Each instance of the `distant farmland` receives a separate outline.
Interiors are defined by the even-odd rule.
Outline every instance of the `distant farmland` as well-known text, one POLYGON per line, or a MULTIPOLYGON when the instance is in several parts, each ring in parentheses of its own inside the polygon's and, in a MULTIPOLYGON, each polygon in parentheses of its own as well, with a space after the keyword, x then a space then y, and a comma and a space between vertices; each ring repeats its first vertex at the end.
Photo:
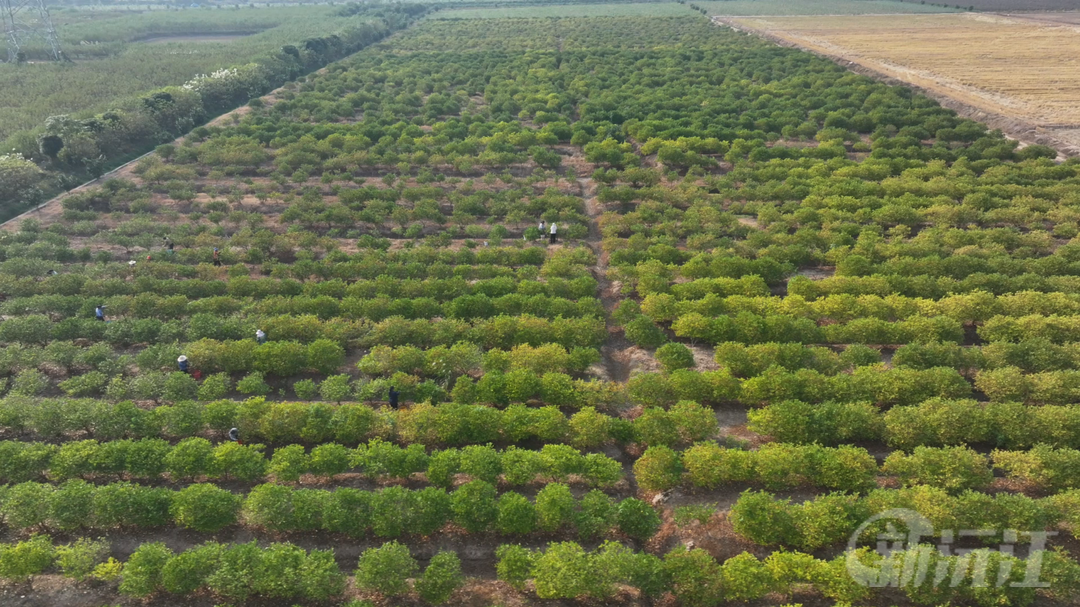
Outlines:
POLYGON ((867 68, 881 74, 902 80, 976 109, 1019 121, 1012 131, 1034 130, 1033 136, 1051 136, 1074 146, 1080 146, 1080 83, 1074 78, 1080 67, 1080 45, 1075 26, 1067 23, 1068 14, 1052 20, 1052 13, 1035 18, 967 13, 952 15, 736 18, 728 21, 737 27, 747 28, 867 68))

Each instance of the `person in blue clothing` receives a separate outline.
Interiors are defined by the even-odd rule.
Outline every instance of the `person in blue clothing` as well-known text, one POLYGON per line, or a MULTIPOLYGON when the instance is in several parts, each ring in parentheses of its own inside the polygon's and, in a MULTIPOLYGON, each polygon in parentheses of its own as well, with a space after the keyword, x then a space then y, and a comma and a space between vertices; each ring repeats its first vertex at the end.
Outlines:
POLYGON ((105 321, 105 317, 104 313, 105 305, 101 304, 95 308, 95 316, 96 320, 101 321, 105 321))
POLYGON ((189 363, 187 357, 182 355, 177 359, 178 367, 179 371, 185 373, 189 373, 189 363))
POLYGON ((396 409, 398 405, 399 392, 397 391, 395 387, 391 386, 389 390, 389 403, 391 408, 396 409))

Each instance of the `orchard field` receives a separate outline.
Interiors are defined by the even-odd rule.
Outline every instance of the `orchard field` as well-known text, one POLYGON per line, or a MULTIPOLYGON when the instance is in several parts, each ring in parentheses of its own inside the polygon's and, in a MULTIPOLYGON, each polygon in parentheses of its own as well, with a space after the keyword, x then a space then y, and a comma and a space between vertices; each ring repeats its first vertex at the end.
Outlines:
POLYGON ((1077 88, 1071 75, 1075 69, 1077 13, 1021 13, 1002 15, 970 13, 951 15, 925 15, 738 18, 732 21, 736 26, 758 32, 919 87, 942 98, 958 102, 964 108, 995 119, 997 125, 1025 141, 1052 143, 1074 155, 1080 153, 1080 108, 1075 101, 1077 88))
MULTIPOLYGON (((1040 145, 1024 147, 911 91, 874 82, 817 57, 715 25, 688 9, 685 16, 425 20, 147 155, 101 186, 74 193, 0 230, 0 579, 0 603, 24 605, 727 605, 1074 605, 1080 596, 1080 566, 1074 558, 1080 499, 1080 164, 1040 145), (918 510, 935 527, 926 543, 950 543, 949 529, 994 530, 992 535, 957 542, 988 564, 989 585, 966 557, 935 554, 929 566, 955 584, 910 578, 884 589, 858 583, 843 549, 865 519, 894 507, 918 510), (1009 531, 1056 531, 1046 551, 998 552, 1009 531), (1017 586, 1037 557, 1046 587, 1017 586)), ((858 535, 857 562, 876 569, 879 522, 858 535)))

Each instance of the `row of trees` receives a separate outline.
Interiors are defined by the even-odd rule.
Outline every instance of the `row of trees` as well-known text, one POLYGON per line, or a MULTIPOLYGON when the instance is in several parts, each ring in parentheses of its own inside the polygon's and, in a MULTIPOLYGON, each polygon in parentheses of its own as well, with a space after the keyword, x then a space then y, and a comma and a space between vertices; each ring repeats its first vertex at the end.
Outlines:
POLYGON ((645 541, 660 527, 660 518, 652 508, 634 497, 616 501, 596 489, 577 500, 566 484, 552 483, 540 490, 533 501, 516 492, 497 493, 495 486, 480 479, 465 483, 450 492, 438 487, 411 490, 397 486, 371 491, 352 489, 296 489, 279 485, 258 485, 246 494, 236 494, 212 484, 193 484, 179 490, 120 483, 96 486, 81 480, 70 480, 58 486, 28 482, 5 488, 0 500, 0 510, 8 527, 19 529, 42 527, 65 532, 122 528, 158 528, 172 525, 210 534, 236 524, 274 532, 296 531, 341 533, 353 538, 416 536, 429 536, 445 529, 449 523, 473 533, 496 533, 504 535, 527 535, 537 532, 578 535, 584 540, 615 533, 645 541))
POLYGON ((167 474, 174 482, 206 477, 258 482, 270 475, 281 482, 294 482, 303 474, 330 477, 352 471, 378 479, 386 478, 409 479, 413 474, 424 473, 429 481, 442 486, 450 486, 458 473, 494 483, 501 479, 510 485, 526 485, 540 478, 568 479, 571 475, 589 484, 609 486, 623 478, 620 465, 603 454, 595 453, 584 454, 569 445, 549 444, 538 450, 520 449, 512 446, 500 452, 488 444, 428 451, 419 442, 403 447, 376 438, 351 449, 337 443, 323 443, 306 452, 302 445, 286 445, 275 450, 270 458, 263 455, 264 445, 228 443, 215 446, 205 438, 191 436, 172 445, 161 439, 125 440, 100 443, 94 440, 70 441, 59 447, 45 443, 0 442, 0 452, 7 457, 1 471, 4 481, 18 481, 46 477, 53 479, 120 477, 156 480, 167 474))
MULTIPOLYGON (((1024 530, 1037 532, 1053 528, 1061 523, 1072 523, 1076 518, 1074 507, 1080 495, 1072 491, 1045 498, 1034 498, 1019 494, 1005 493, 989 494, 967 491, 956 495, 927 485, 901 489, 876 489, 863 496, 841 493, 824 494, 799 504, 761 491, 745 491, 731 509, 730 519, 736 533, 757 544, 811 551, 848 542, 858 528, 874 514, 894 509, 905 509, 917 512, 931 522, 931 536, 941 538, 943 533, 964 529, 1024 530)), ((903 534, 911 531, 903 521, 884 518, 865 528, 857 540, 864 545, 873 544, 878 534, 884 532, 887 524, 903 534)), ((981 539, 986 546, 997 546, 1005 539, 1001 534, 981 539)))
POLYGON ((97 322, 93 317, 74 318, 53 322, 46 315, 31 315, 13 318, 0 325, 0 341, 7 343, 36 344, 43 345, 55 340, 68 341, 83 339, 123 346, 149 343, 204 340, 207 347, 225 347, 238 349, 237 354, 248 359, 257 348, 252 338, 257 328, 276 338, 266 345, 275 348, 276 344, 294 341, 306 344, 321 340, 356 348, 369 348, 379 345, 399 346, 412 345, 424 347, 451 346, 460 342, 472 342, 487 348, 510 349, 519 344, 538 346, 549 343, 559 344, 568 349, 601 346, 606 331, 603 320, 595 316, 547 319, 527 314, 516 316, 497 315, 486 319, 467 320, 444 318, 422 318, 410 320, 397 315, 377 322, 334 318, 325 321, 314 315, 293 316, 287 315, 242 318, 237 316, 224 318, 201 312, 185 320, 162 321, 155 318, 119 319, 109 323, 97 322))
POLYGON ((441 316, 469 320, 504 315, 514 316, 528 314, 546 318, 602 315, 603 311, 598 301, 586 295, 576 301, 566 298, 512 293, 493 298, 483 294, 460 296, 441 303, 431 297, 409 298, 392 298, 385 296, 366 299, 347 297, 339 300, 328 296, 310 297, 303 296, 291 297, 272 296, 259 300, 221 296, 189 301, 184 295, 165 298, 152 295, 106 297, 93 304, 84 296, 41 295, 7 300, 1 308, 14 312, 10 316, 33 314, 47 314, 54 318, 91 317, 95 306, 104 303, 113 315, 137 319, 166 319, 188 317, 203 313, 234 314, 254 318, 283 315, 315 315, 325 320, 335 317, 381 321, 393 315, 411 319, 441 316))
MULTIPOLYGON (((611 441, 634 442, 634 423, 601 413, 590 405, 569 416, 554 407, 509 406, 505 409, 459 403, 429 404, 419 402, 406 409, 374 409, 368 405, 348 403, 338 405, 320 402, 269 402, 261 396, 244 400, 184 401, 147 410, 129 401, 114 402, 91 399, 39 399, 11 396, 0 400, 0 427, 28 436, 51 440, 66 437, 90 437, 103 442, 126 438, 159 438, 178 439, 215 433, 219 437, 235 426, 248 441, 262 440, 275 445, 294 443, 313 444, 332 441, 345 445, 356 445, 374 438, 433 446, 516 442, 530 440, 570 443, 584 447, 596 447, 611 441)), ((703 417, 709 410, 688 404, 662 417, 680 432, 710 432, 703 417)), ((593 396, 602 403, 606 397, 601 387, 593 396)), ((658 413, 651 413, 645 420, 662 418, 658 413)), ((323 394, 331 401, 335 395, 323 394)))
POLYGON ((923 370, 907 368, 888 369, 876 365, 856 367, 851 374, 828 375, 812 369, 788 371, 778 366, 769 367, 761 374, 745 380, 734 377, 727 369, 700 372, 688 369, 678 369, 669 373, 645 373, 634 376, 627 384, 626 391, 631 402, 646 405, 669 406, 680 400, 691 400, 702 403, 725 403, 740 402, 753 405, 759 405, 794 399, 815 403, 831 401, 848 402, 869 401, 884 406, 917 404, 931 398, 964 398, 971 394, 971 384, 954 369, 938 367, 923 370))
POLYGON ((894 407, 883 413, 871 402, 826 402, 815 404, 799 401, 779 401, 749 412, 749 429, 782 442, 831 445, 860 441, 883 441, 893 448, 909 450, 921 446, 977 445, 1015 450, 1029 449, 1040 443, 1059 448, 1080 448, 1080 408, 1074 405, 1051 405, 1032 407, 1016 402, 982 402, 966 399, 931 398, 919 403, 894 407))
MULTIPOLYGON (((540 599, 604 599, 614 597, 619 586, 633 586, 652 598, 670 590, 682 603, 696 607, 734 600, 754 600, 771 593, 790 596, 796 586, 809 584, 828 598, 842 602, 872 600, 874 591, 853 577, 866 578, 891 567, 898 568, 925 548, 935 570, 943 572, 948 584, 931 577, 906 579, 901 587, 910 600, 923 605, 941 601, 962 601, 981 606, 1029 604, 1035 597, 1035 589, 1023 583, 1026 562, 999 552, 979 551, 977 556, 991 566, 973 572, 967 560, 942 556, 931 547, 915 547, 886 558, 863 550, 828 561, 797 552, 777 551, 762 561, 746 552, 718 564, 705 550, 679 548, 661 557, 631 550, 615 542, 606 542, 591 552, 573 542, 555 542, 538 551, 511 544, 498 547, 498 578, 520 589, 531 579, 540 599), (984 570, 991 577, 982 581, 984 570)), ((289 544, 273 544, 262 549, 255 543, 227 545, 209 542, 177 554, 160 543, 142 544, 122 566, 107 558, 107 546, 85 542, 54 548, 46 536, 35 536, 27 541, 0 548, 3 577, 23 580, 58 565, 68 576, 109 578, 121 573, 121 593, 142 598, 163 591, 183 597, 204 588, 223 598, 242 601, 254 596, 287 599, 325 600, 341 595, 346 581, 331 551, 313 550, 308 552, 289 544)), ((451 551, 434 554, 423 574, 407 547, 394 541, 364 551, 355 570, 355 583, 360 589, 378 592, 387 598, 405 595, 413 591, 430 604, 441 604, 464 583, 459 557, 451 551)), ((1065 555, 1051 551, 1028 557, 1042 557, 1042 578, 1054 599, 1067 600, 1077 592, 1075 576, 1079 566, 1065 555)))
MULTIPOLYGON (((999 295, 981 291, 947 295, 939 298, 913 297, 897 294, 884 295, 832 293, 811 300, 799 294, 776 297, 765 294, 750 296, 739 294, 725 295, 713 292, 711 283, 705 293, 694 287, 697 281, 674 285, 670 293, 650 293, 642 299, 641 310, 657 322, 669 322, 692 312, 708 316, 727 315, 734 316, 742 312, 750 312, 760 316, 784 315, 821 321, 850 322, 854 320, 871 318, 889 321, 898 321, 916 317, 946 316, 962 323, 983 322, 995 317, 1026 317, 1030 315, 1073 315, 1080 311, 1080 297, 1073 293, 1024 291, 999 295)), ((680 270, 685 272, 686 264, 680 270)), ((716 279, 702 279, 711 282, 716 279)))

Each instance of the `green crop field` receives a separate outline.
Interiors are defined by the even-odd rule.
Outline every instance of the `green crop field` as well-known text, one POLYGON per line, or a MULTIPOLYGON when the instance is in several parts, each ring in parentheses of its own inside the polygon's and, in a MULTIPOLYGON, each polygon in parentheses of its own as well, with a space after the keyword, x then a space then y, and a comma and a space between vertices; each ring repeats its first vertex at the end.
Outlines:
POLYGON ((547 5, 512 7, 457 9, 447 9, 434 14, 435 19, 469 19, 567 17, 622 16, 686 16, 690 10, 686 5, 673 2, 652 3, 642 2, 638 3, 561 5, 547 5))
MULTIPOLYGON (((115 605, 488 606, 612 605, 643 606, 791 605, 1069 607, 1080 600, 1080 423, 1080 163, 1042 145, 1024 146, 909 90, 853 74, 825 59, 722 27, 689 10, 686 15, 403 21, 397 32, 253 101, 227 118, 192 130, 111 176, 4 225, 0 245, 0 603, 115 605)), ((40 177, 29 160, 0 155, 0 196, 28 196, 40 177)), ((102 135, 80 122, 41 142, 62 150, 102 135)), ((190 97, 150 97, 154 121, 190 97)))
MULTIPOLYGON (((705 0, 694 3, 704 8, 712 15, 774 16, 779 15, 839 15, 923 13, 955 12, 961 10, 961 6, 933 0, 924 4, 920 2, 906 2, 891 0, 705 0)), ((962 3, 965 10, 969 5, 962 3)))
MULTIPOLYGON (((283 46, 362 22, 361 18, 334 19, 331 8, 306 7, 302 8, 190 11, 181 13, 153 12, 65 23, 64 16, 57 19, 63 50, 76 63, 67 65, 42 62, 19 66, 0 64, 0 107, 7 108, 0 116, 0 142, 18 131, 37 127, 51 115, 99 112, 124 98, 165 86, 178 86, 201 74, 244 63, 283 46), (197 41, 187 42, 183 37, 211 34, 217 32, 254 34, 225 43, 197 41), (141 38, 175 36, 175 41, 165 44, 142 44, 141 38)), ((45 59, 32 52, 31 58, 45 59)))

